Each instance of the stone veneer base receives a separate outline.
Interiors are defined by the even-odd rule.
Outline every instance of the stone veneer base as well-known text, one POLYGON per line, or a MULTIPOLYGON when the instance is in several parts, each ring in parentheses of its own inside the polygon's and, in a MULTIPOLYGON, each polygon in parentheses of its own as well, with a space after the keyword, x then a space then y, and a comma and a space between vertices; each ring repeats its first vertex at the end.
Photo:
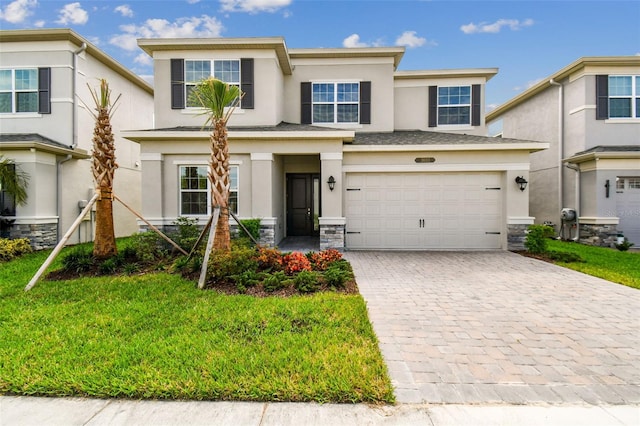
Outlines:
POLYGON ((51 248, 55 247, 57 243, 57 223, 49 223, 47 224, 15 224, 10 227, 8 231, 8 235, 10 239, 17 239, 26 238, 30 240, 32 248, 36 250, 51 248))
POLYGON ((342 251, 345 247, 345 225, 324 225, 320 224, 320 250, 323 250, 331 248, 336 249, 342 251))

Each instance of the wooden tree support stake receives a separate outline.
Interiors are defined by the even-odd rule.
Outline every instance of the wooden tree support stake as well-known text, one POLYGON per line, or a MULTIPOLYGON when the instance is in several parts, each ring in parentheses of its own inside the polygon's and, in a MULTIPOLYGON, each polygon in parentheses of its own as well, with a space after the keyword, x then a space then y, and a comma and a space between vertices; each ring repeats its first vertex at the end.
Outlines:
POLYGON ((198 283, 198 288, 200 289, 204 288, 206 277, 207 267, 211 250, 212 250, 215 237, 215 232, 220 213, 220 208, 216 207, 213 212, 206 249, 205 250, 201 271, 198 283))
POLYGON ((186 256, 188 256, 188 253, 172 240, 163 233, 160 230, 145 219, 138 213, 130 207, 123 201, 114 193, 112 193, 113 198, 119 202, 132 213, 146 224, 155 232, 186 256))
POLYGON ((258 242, 253 236, 241 222, 235 214, 229 210, 229 213, 234 219, 237 223, 245 232, 257 247, 260 248, 260 246, 258 242))
POLYGON ((34 287, 42 275, 50 265, 65 245, 68 240, 90 210, 100 195, 96 192, 94 195, 59 242, 43 264, 25 288, 24 291, 28 291, 34 287))
POLYGON ((211 225, 213 218, 213 216, 209 216, 207 223, 200 233, 198 238, 194 245, 193 246, 187 258, 187 261, 190 260, 194 253, 196 252, 197 248, 200 244, 208 230, 211 225))

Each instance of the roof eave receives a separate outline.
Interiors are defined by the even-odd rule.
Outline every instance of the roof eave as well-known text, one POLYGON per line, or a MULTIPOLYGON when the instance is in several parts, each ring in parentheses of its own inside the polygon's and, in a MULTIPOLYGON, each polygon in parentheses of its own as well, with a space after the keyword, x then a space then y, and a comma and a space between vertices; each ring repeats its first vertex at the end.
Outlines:
POLYGON ((304 48, 290 49, 289 53, 292 59, 316 59, 339 58, 374 57, 388 57, 393 58, 394 66, 394 70, 396 70, 405 52, 405 47, 366 47, 364 48, 304 48))
POLYGON ((432 70, 396 71, 394 74, 394 80, 417 79, 429 79, 445 77, 453 78, 464 77, 462 78, 475 77, 480 77, 485 78, 487 82, 499 72, 499 68, 471 68, 469 69, 448 69, 432 70))
POLYGON ((285 75, 291 75, 293 68, 290 61, 289 52, 283 37, 257 37, 255 38, 146 38, 141 38, 137 40, 138 46, 152 58, 154 52, 159 51, 188 50, 211 50, 252 49, 274 49, 279 63, 285 75))
MULTIPOLYGON (((345 142, 352 142, 355 136, 355 132, 338 130, 334 131, 273 131, 265 132, 243 131, 238 131, 228 130, 228 136, 229 140, 297 140, 305 139, 324 140, 334 140, 339 139, 345 142)), ((210 131, 125 131, 121 133, 124 138, 135 142, 164 141, 174 141, 178 140, 195 141, 209 140, 211 133, 210 131)))
POLYGON ((18 141, 14 142, 3 142, 1 146, 3 150, 8 151, 26 150, 33 149, 58 155, 72 155, 72 158, 77 159, 86 159, 91 157, 87 151, 82 149, 76 148, 75 149, 52 145, 43 142, 31 141, 18 141))
POLYGON ((480 144, 476 143, 446 144, 415 144, 411 145, 393 144, 385 145, 381 144, 357 145, 348 145, 343 148, 344 152, 374 152, 379 151, 390 152, 413 151, 513 151, 527 151, 530 153, 537 152, 549 148, 549 143, 528 142, 526 143, 518 143, 480 144))
POLYGON ((620 151, 616 152, 590 152, 582 154, 579 154, 563 159, 563 163, 576 164, 603 159, 640 159, 640 151, 620 151))
POLYGON ((636 65, 640 66, 640 56, 605 56, 601 57, 582 57, 570 64, 516 96, 494 109, 486 115, 486 122, 489 123, 500 118, 501 115, 525 101, 552 86, 552 81, 557 82, 565 79, 575 72, 588 66, 611 66, 609 67, 636 65))

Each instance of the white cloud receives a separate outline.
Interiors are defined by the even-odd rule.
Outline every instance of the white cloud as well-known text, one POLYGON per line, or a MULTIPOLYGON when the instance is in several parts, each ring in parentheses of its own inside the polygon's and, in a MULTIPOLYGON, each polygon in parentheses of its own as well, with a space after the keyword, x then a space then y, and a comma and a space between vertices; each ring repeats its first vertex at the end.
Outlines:
POLYGON ((345 38, 342 43, 344 48, 352 48, 369 47, 370 45, 366 43, 360 41, 360 37, 359 35, 355 33, 345 38))
POLYGON ((526 27, 532 26, 535 22, 531 19, 526 19, 522 21, 515 19, 500 19, 493 23, 482 22, 478 24, 471 23, 461 26, 460 30, 466 34, 485 33, 499 33, 503 27, 507 27, 511 30, 516 31, 526 27))
POLYGON ((59 19, 55 22, 64 25, 74 24, 77 25, 82 25, 86 24, 89 18, 87 11, 82 8, 80 2, 66 4, 59 12, 59 19))
POLYGON ((291 4, 292 0, 220 0, 223 11, 230 12, 246 12, 250 13, 269 12, 274 12, 291 4))
POLYGON ((195 4, 200 2, 200 0, 186 0, 188 4, 195 4))
POLYGON ((204 15, 200 17, 189 17, 179 18, 174 22, 170 22, 164 19, 149 19, 141 25, 123 25, 119 27, 123 33, 112 37, 109 41, 109 43, 120 47, 126 50, 133 51, 137 49, 137 38, 195 38, 220 37, 224 28, 220 21, 213 17, 204 15))
POLYGON ((499 106, 498 104, 487 104, 486 107, 486 112, 489 112, 493 110, 499 106))
POLYGON ((0 10, 0 19, 14 24, 25 22, 24 21, 27 17, 32 15, 33 13, 32 9, 39 5, 37 0, 16 0, 6 5, 7 6, 0 10))
POLYGON ((42 28, 46 25, 46 21, 42 20, 38 20, 34 22, 34 27, 38 28, 42 28))
POLYGON ((114 11, 119 13, 124 17, 133 17, 134 15, 133 11, 130 7, 130 6, 125 4, 123 5, 117 6, 114 10, 114 11))
POLYGON ((405 46, 409 48, 416 48, 422 46, 426 44, 431 45, 436 45, 438 44, 432 41, 428 42, 426 38, 421 37, 417 36, 416 31, 405 31, 396 39, 395 46, 405 46))
POLYGON ((151 66, 153 63, 153 59, 149 55, 145 53, 140 54, 134 58, 134 62, 141 65, 146 66, 151 66))

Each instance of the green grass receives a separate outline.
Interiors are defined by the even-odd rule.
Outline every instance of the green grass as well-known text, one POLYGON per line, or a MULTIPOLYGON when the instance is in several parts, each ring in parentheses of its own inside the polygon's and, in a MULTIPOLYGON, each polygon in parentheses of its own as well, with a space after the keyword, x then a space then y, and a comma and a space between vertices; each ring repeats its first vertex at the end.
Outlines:
POLYGON ((633 251, 622 252, 615 249, 605 248, 555 240, 548 241, 548 250, 576 253, 586 262, 565 263, 563 262, 557 262, 559 265, 594 276, 631 287, 640 289, 640 252, 631 252, 633 251))
POLYGON ((394 401, 392 389, 362 297, 329 293, 303 297, 258 299, 247 296, 228 296, 196 289, 193 283, 175 275, 158 273, 135 276, 87 278, 68 281, 41 281, 29 292, 22 291, 49 252, 29 254, 0 266, 0 393, 30 395, 113 397, 165 399, 348 402, 386 403, 394 401))

